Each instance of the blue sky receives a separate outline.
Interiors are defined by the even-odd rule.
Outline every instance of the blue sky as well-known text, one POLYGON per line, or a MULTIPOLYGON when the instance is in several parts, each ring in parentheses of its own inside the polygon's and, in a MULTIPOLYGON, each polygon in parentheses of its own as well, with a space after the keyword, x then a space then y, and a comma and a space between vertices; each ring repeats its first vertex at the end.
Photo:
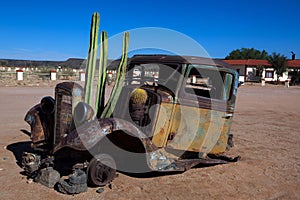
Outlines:
MULTIPOLYGON (((179 35, 183 35, 189 40, 200 44, 209 55, 214 58, 223 58, 233 50, 244 47, 249 48, 264 49, 269 53, 276 52, 291 57, 290 50, 294 51, 297 58, 300 58, 300 1, 296 0, 279 1, 275 0, 235 0, 202 1, 198 0, 183 1, 177 0, 155 0, 147 1, 129 0, 125 1, 107 0, 74 0, 70 1, 60 0, 9 0, 4 0, 0 2, 1 7, 0 18, 0 58, 13 59, 54 60, 65 60, 70 57, 86 58, 87 54, 89 39, 90 20, 93 12, 98 11, 101 16, 100 29, 107 31, 110 37, 128 30, 147 27, 158 27, 166 33, 170 31, 179 35)), ((135 39, 141 37, 146 40, 166 43, 174 47, 181 47, 186 49, 182 54, 191 54, 192 44, 189 49, 189 43, 179 41, 180 37, 174 41, 165 37, 160 38, 159 34, 138 36, 136 32, 131 35, 131 44, 138 43, 135 39)), ((110 46, 110 57, 114 57, 119 54, 120 49, 110 46)))

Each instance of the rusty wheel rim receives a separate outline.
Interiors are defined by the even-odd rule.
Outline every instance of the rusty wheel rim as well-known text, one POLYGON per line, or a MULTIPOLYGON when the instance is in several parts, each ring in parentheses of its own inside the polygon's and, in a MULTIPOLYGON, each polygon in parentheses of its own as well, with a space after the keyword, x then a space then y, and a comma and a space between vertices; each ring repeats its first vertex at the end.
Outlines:
POLYGON ((88 178, 88 183, 92 186, 104 186, 111 182, 114 178, 116 174, 116 169, 112 166, 114 166, 114 161, 110 156, 106 155, 105 156, 101 155, 102 156, 96 156, 99 158, 93 158, 90 163, 87 170, 88 178))

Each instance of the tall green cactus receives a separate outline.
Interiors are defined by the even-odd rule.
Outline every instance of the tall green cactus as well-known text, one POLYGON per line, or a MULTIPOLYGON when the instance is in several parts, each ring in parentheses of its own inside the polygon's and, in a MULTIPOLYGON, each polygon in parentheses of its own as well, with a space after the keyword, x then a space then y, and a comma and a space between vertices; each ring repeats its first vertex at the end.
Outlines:
POLYGON ((128 56, 129 36, 129 32, 125 32, 123 36, 122 56, 121 59, 118 69, 116 79, 115 84, 112 90, 111 95, 101 115, 101 118, 107 118, 111 116, 115 108, 117 102, 119 98, 122 88, 125 79, 125 75, 126 69, 128 56))
POLYGON ((98 88, 96 98, 96 105, 95 103, 96 108, 97 118, 99 118, 104 109, 105 94, 106 72, 107 63, 108 55, 108 35, 106 31, 102 31, 101 33, 100 44, 100 54, 99 69, 98 88))
POLYGON ((93 87, 94 75, 96 66, 98 47, 98 41, 99 31, 100 21, 100 17, 99 13, 95 12, 92 17, 91 27, 90 34, 90 41, 86 69, 85 88, 85 102, 92 106, 93 93, 92 88, 93 87))

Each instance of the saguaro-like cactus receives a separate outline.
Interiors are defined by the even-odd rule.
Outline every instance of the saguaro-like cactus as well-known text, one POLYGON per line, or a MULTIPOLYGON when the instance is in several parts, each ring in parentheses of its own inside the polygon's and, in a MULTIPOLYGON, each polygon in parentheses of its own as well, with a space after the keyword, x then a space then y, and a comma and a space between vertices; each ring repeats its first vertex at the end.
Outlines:
POLYGON ((98 47, 98 41, 99 31, 100 21, 100 17, 99 13, 95 12, 92 17, 91 27, 90 34, 90 41, 86 69, 85 88, 85 102, 89 104, 89 105, 93 107, 92 103, 93 91, 92 91, 94 76, 96 66, 98 47))
POLYGON ((106 118, 110 117, 113 112, 121 92, 123 84, 125 79, 125 75, 127 63, 128 56, 129 36, 129 32, 125 32, 123 36, 122 56, 121 59, 118 69, 116 79, 115 84, 112 90, 111 95, 101 115, 101 118, 106 118))
POLYGON ((95 105, 97 109, 96 114, 97 112, 97 118, 99 118, 104 109, 105 94, 106 80, 106 71, 108 55, 108 35, 106 31, 102 31, 100 41, 101 41, 100 46, 100 54, 99 69, 98 88, 96 98, 96 103, 95 105))

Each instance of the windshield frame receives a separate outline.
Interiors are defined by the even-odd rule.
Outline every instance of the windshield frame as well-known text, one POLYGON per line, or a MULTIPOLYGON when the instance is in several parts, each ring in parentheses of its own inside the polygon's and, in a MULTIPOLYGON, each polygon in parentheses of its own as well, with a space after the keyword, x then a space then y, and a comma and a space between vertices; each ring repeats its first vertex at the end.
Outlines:
POLYGON ((236 78, 236 74, 232 72, 232 70, 226 68, 209 65, 197 63, 190 63, 186 68, 183 81, 182 80, 182 85, 180 91, 180 96, 186 96, 184 97, 191 96, 197 96, 197 98, 205 99, 211 101, 209 100, 218 101, 222 101, 227 102, 231 101, 232 97, 234 94, 236 78), (189 76, 192 68, 195 68, 201 70, 206 70, 217 71, 217 72, 231 75, 231 77, 230 86, 226 85, 230 83, 226 82, 225 77, 222 77, 223 86, 222 88, 218 88, 216 89, 223 90, 224 90, 228 88, 231 91, 223 91, 223 93, 227 93, 227 95, 226 99, 224 99, 224 95, 222 98, 216 98, 201 96, 194 94, 189 93, 185 91, 187 83, 187 82, 190 77, 189 76))
POLYGON ((180 63, 169 63, 149 62, 141 62, 137 63, 130 63, 130 64, 126 73, 125 79, 126 85, 144 85, 142 84, 146 83, 149 85, 161 85, 165 86, 171 83, 175 83, 176 85, 177 86, 173 85, 173 86, 175 90, 178 86, 178 80, 174 80, 175 75, 179 75, 183 76, 182 71, 182 64, 180 63), (157 69, 156 69, 155 73, 151 74, 150 72, 150 77, 146 72, 152 71, 147 69, 151 68, 147 66, 150 65, 156 65, 154 66, 159 68, 157 69), (141 71, 139 76, 134 76, 134 73, 136 68, 140 68, 140 72, 141 71), (160 74, 164 74, 164 78, 159 78, 160 74))

